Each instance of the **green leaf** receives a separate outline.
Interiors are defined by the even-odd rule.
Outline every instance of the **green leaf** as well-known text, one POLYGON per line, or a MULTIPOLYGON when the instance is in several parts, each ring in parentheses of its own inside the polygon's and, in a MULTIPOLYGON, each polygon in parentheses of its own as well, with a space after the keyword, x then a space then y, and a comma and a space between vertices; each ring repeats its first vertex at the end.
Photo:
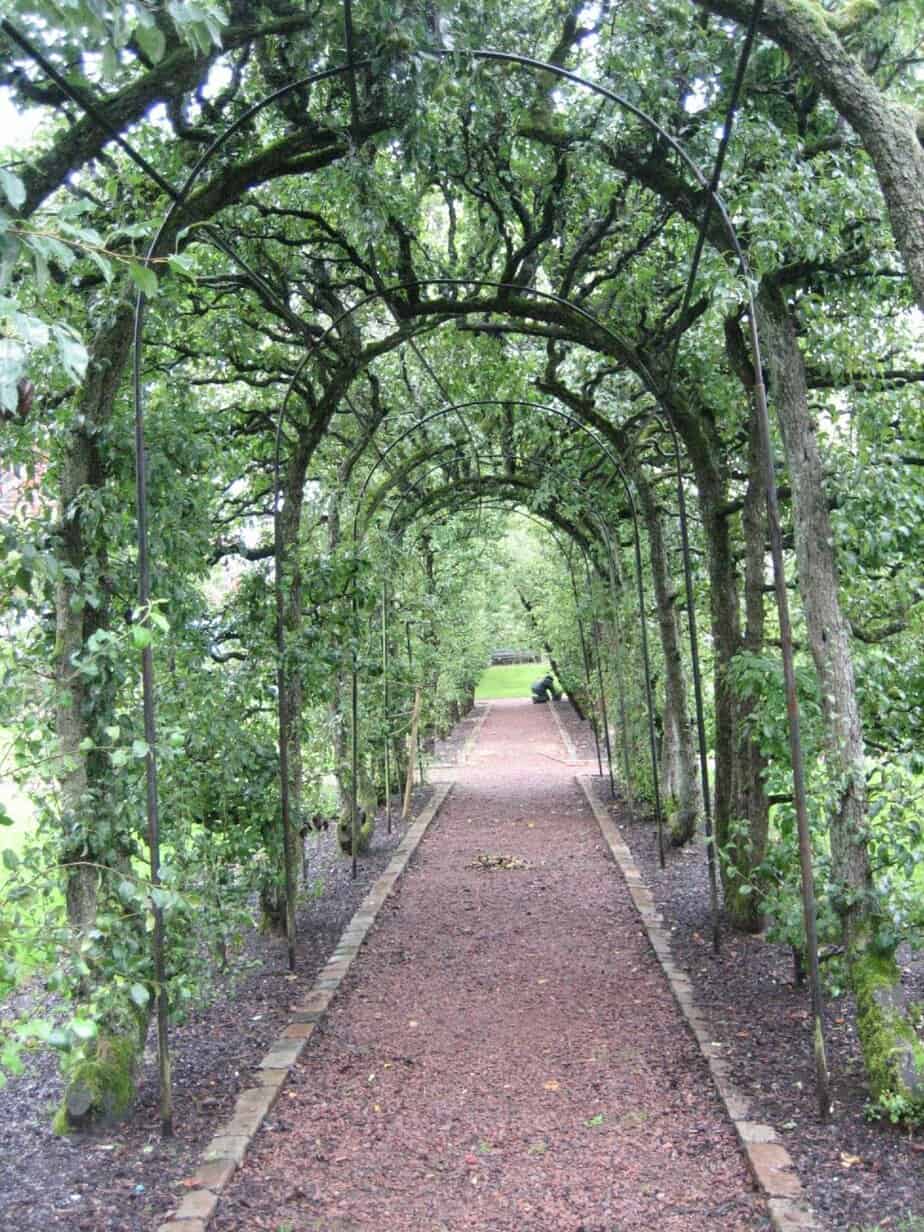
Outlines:
POLYGON ((98 1028, 94 1020, 75 1018, 70 1021, 70 1028, 77 1038, 86 1041, 94 1039, 98 1033, 98 1028))
POLYGON ((26 191, 24 183, 18 176, 6 169, 0 168, 0 187, 10 203, 15 209, 19 209, 24 203, 26 199, 26 191))
POLYGON ((19 864, 19 858, 17 854, 13 849, 8 848, 3 850, 1 858, 4 866, 10 871, 15 871, 19 864))
POLYGON ((130 996, 133 1002, 140 1008, 145 1007, 150 1000, 150 994, 148 989, 144 986, 136 982, 131 985, 130 990, 130 996))
POLYGON ((96 265, 103 277, 107 285, 111 284, 113 276, 112 264, 98 252, 91 248, 87 248, 84 255, 96 265))
POLYGON ((146 297, 150 298, 156 295, 158 287, 156 274, 149 267, 133 262, 128 267, 129 274, 136 286, 146 297))
POLYGON ((126 902, 131 902, 137 899, 138 895, 138 891, 135 883, 127 878, 123 878, 119 883, 117 887, 117 892, 120 898, 126 902))
POLYGON ((75 381, 81 381, 86 373, 88 361, 88 353, 86 348, 79 338, 67 326, 53 325, 52 334, 58 357, 68 376, 75 381))
POLYGON ((12 412, 17 408, 18 394, 17 382, 25 372, 26 349, 13 339, 3 337, 0 341, 0 407, 12 412))
POLYGON ((168 258, 168 265, 172 271, 183 277, 191 279, 195 279, 195 266, 191 257, 186 254, 174 254, 168 258))
POLYGON ((0 804, 0 827, 5 826, 7 827, 15 824, 15 820, 11 817, 4 806, 0 804))
POLYGON ((151 630, 147 626, 141 625, 133 625, 131 632, 132 643, 136 649, 143 649, 151 644, 153 637, 151 630))
POLYGON ((151 888, 151 898, 155 907, 161 910, 165 910, 173 905, 176 896, 171 892, 158 887, 151 888))
POLYGON ((102 56, 102 69, 103 75, 106 80, 111 81, 115 78, 118 68, 118 60, 115 49, 111 44, 107 44, 103 49, 102 56))
POLYGON ((11 1041, 6 1044, 0 1056, 0 1065, 6 1070, 15 1075, 22 1074, 24 1067, 20 1057, 20 1046, 16 1043, 11 1041))
POLYGON ((145 54, 152 62, 157 63, 162 59, 166 48, 166 40, 164 35, 157 25, 137 25, 135 32, 137 42, 145 54))
POLYGON ((146 741, 139 739, 135 739, 132 743, 132 757, 139 760, 145 758, 149 752, 149 746, 146 741))

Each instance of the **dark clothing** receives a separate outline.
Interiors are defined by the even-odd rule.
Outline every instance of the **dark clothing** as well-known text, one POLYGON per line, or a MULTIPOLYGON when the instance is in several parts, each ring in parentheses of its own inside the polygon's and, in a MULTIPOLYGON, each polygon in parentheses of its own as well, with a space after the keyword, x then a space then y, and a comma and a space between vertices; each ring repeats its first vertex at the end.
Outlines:
POLYGON ((550 694, 556 701, 560 698, 561 694, 555 687, 553 676, 549 674, 534 683, 531 687, 532 699, 533 703, 544 703, 548 702, 550 694))

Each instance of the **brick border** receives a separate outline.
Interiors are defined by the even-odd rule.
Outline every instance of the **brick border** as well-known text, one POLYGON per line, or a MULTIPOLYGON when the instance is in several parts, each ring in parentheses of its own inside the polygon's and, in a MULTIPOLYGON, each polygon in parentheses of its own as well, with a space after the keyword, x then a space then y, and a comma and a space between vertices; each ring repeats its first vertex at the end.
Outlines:
MULTIPOLYGON (((568 763, 575 765, 582 759, 578 758, 575 744, 567 730, 558 711, 557 704, 554 700, 549 703, 557 730, 566 754, 568 763)), ((570 701, 563 704, 571 705, 570 701)))
POLYGON ((474 724, 473 729, 461 750, 457 766, 463 766, 467 765, 480 736, 481 730, 490 712, 492 705, 490 700, 475 704, 483 705, 483 711, 474 724))
POLYGON ((680 1011, 694 1035, 711 1073, 715 1086, 733 1124, 756 1182, 766 1195, 769 1214, 776 1232, 819 1232, 820 1226, 808 1201, 789 1154, 772 1127, 751 1120, 749 1100, 731 1082, 729 1065, 719 1054, 719 1046, 713 1043, 705 1017, 694 1004, 692 986, 688 977, 676 967, 672 959, 668 934, 655 907, 653 896, 644 883, 630 850, 620 835, 616 823, 594 792, 592 779, 577 774, 576 778, 599 824, 602 834, 619 869, 680 1011))
POLYGON ((321 1021, 383 905, 453 787, 452 781, 435 784, 432 798, 416 820, 411 824, 382 874, 375 881, 340 938, 339 943, 301 1004, 294 1010, 290 1021, 259 1064, 256 1085, 240 1091, 230 1121, 222 1126, 209 1144, 193 1177, 194 1184, 171 1217, 158 1227, 158 1232, 204 1232, 222 1194, 247 1151, 262 1122, 272 1108, 289 1073, 321 1021))

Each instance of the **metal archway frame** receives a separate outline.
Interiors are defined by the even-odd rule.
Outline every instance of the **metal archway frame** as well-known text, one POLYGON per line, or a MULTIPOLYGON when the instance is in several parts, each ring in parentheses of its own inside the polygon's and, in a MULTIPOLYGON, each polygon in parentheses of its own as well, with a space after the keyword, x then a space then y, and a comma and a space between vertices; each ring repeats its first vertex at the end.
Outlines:
MULTIPOLYGON (((646 624, 646 608, 638 515, 633 492, 621 462, 606 442, 601 440, 595 430, 575 416, 556 408, 519 399, 482 399, 453 405, 428 414, 400 434, 385 448, 369 471, 359 489, 353 516, 353 535, 354 553, 358 545, 358 518, 364 496, 375 473, 395 448, 431 422, 468 409, 497 405, 522 406, 565 421, 585 433, 612 465, 623 485, 632 517, 636 583, 645 678, 655 814, 661 860, 663 865, 662 813, 660 795, 653 706, 650 681, 651 673, 646 624)), ((353 698, 354 760, 356 753, 358 715, 356 711, 356 678, 354 673, 353 698)), ((353 828, 357 809, 354 778, 352 801, 353 828)))
MULTIPOLYGON (((765 486, 787 701, 794 798, 799 830, 803 893, 803 910, 811 981, 818 1095, 822 1118, 829 1112, 818 957, 811 853, 790 617, 786 589, 770 425, 752 285, 747 262, 717 186, 708 182, 683 147, 650 116, 621 95, 564 68, 515 53, 478 49, 460 53, 437 47, 432 53, 445 58, 464 58, 510 64, 555 76, 596 94, 633 115, 661 138, 686 166, 707 196, 708 208, 717 212, 725 235, 737 260, 747 298, 753 366, 755 375, 754 404, 766 461, 765 486)), ((139 155, 97 108, 56 73, 52 65, 5 19, 1 27, 87 114, 91 116, 172 199, 169 212, 157 234, 159 239, 168 220, 185 201, 201 170, 246 118, 241 117, 208 147, 179 192, 139 155)), ((150 604, 150 572, 147 537, 147 494, 144 455, 144 414, 140 375, 145 297, 141 291, 137 296, 134 359, 136 474, 139 557, 139 607, 144 618, 150 604)), ((148 815, 152 886, 159 884, 159 824, 157 808, 156 736, 153 690, 153 657, 147 647, 142 654, 145 736, 151 736, 146 763, 148 815)), ((347 64, 327 69, 281 88, 249 108, 247 118, 291 92, 324 79, 355 72, 366 61, 354 62, 351 53, 347 64)), ((166 1053, 166 1001, 159 975, 163 974, 162 920, 155 907, 155 978, 157 982, 159 1052, 166 1053)), ((229 254, 256 284, 274 292, 230 250, 229 254)), ((172 1131, 172 1109, 162 1106, 162 1124, 165 1134, 172 1131)), ((282 304, 283 316, 292 323, 294 315, 282 304)), ((228 253, 228 247, 213 236, 211 240, 228 253)))
MULTIPOLYGON (((382 592, 382 667, 384 678, 384 706, 387 716, 388 708, 388 660, 389 656, 388 647, 387 620, 388 592, 388 585, 387 578, 383 578, 382 592)), ((389 791, 389 760, 391 756, 388 746, 388 739, 386 733, 386 742, 384 742, 384 775, 386 775, 386 822, 388 826, 388 833, 391 833, 391 791, 389 791)), ((577 616, 580 641, 582 643, 585 667, 586 683, 590 689, 588 658, 584 633, 583 623, 580 619, 580 612, 577 610, 577 616)), ((354 703, 355 707, 351 714, 352 727, 355 732, 359 724, 359 689, 357 689, 354 703)), ((355 803, 351 796, 351 843, 356 844, 356 820, 355 803)), ((469 441, 472 441, 472 435, 466 419, 461 413, 461 405, 454 405, 445 409, 447 415, 457 410, 466 428, 469 441)), ((472 453, 465 451, 461 448, 455 448, 443 462, 450 461, 465 457, 472 457, 472 453)), ((564 554, 564 549, 553 531, 545 523, 533 518, 552 536, 557 548, 564 554)), ((478 451, 474 455, 478 468, 478 477, 482 476, 480 465, 484 460, 484 455, 478 451)), ((600 751, 598 732, 594 723, 594 740, 598 757, 598 764, 600 764, 600 751)), ((357 625, 357 615, 355 609, 351 616, 354 621, 354 633, 356 637, 357 625)), ((428 461, 438 455, 421 456, 418 464, 428 461)), ((391 533, 397 508, 396 507, 389 522, 389 533, 391 533)), ((429 474, 440 469, 440 463, 425 474, 424 479, 428 478, 429 474)), ((363 493, 372 477, 372 473, 369 473, 363 485, 363 493)), ((610 760, 610 783, 612 788, 612 766, 610 760)), ((577 585, 574 589, 575 604, 577 604, 577 585)), ((377 462, 383 462, 385 456, 383 452, 377 462)), ((356 507, 355 518, 359 515, 359 506, 356 507)), ((381 505, 382 501, 376 501, 376 509, 381 505)), ((607 759, 609 759, 609 743, 607 743, 607 759)), ((414 468, 410 468, 407 474, 414 473, 414 468)), ((583 545, 578 542, 578 547, 584 551, 583 545)), ((525 517, 524 511, 519 510, 520 515, 525 517)), ((354 877, 356 874, 356 866, 354 860, 354 877)), ((370 513, 366 510, 367 520, 370 513)), ((600 773, 602 776, 602 766, 600 765, 600 773)), ((352 771, 356 774, 356 766, 352 771)), ((354 682, 357 677, 354 672, 354 682)), ((445 452, 440 449, 439 453, 445 452)), ((398 445, 397 441, 392 443, 398 445)))
MULTIPOLYGON (((592 693, 590 674, 590 657, 578 600, 578 589, 571 560, 564 546, 559 542, 558 535, 547 522, 519 507, 511 506, 518 516, 536 523, 549 535, 568 566, 575 606, 575 616, 577 625, 586 685, 589 694, 592 693)), ((603 712, 611 793, 615 796, 610 745, 606 715, 606 703, 601 688, 601 701, 603 712)), ((593 732, 599 773, 602 778, 603 773, 598 728, 594 718, 591 724, 593 732)), ((461 450, 452 453, 446 461, 470 456, 461 450)), ((583 544, 579 540, 571 539, 582 553, 587 564, 587 555, 583 544)), ((397 509, 392 514, 389 525, 391 531, 397 509)), ((438 470, 440 466, 435 466, 432 470, 438 470)), ((506 502, 502 507, 507 508, 506 502)), ((627 777, 627 791, 629 786, 627 777)))
MULTIPOLYGON (((517 505, 513 500, 505 501, 499 496, 480 507, 495 507, 536 524, 549 536, 564 560, 568 568, 575 608, 575 618, 580 646, 585 686, 590 696, 593 692, 591 678, 590 655, 581 612, 577 583, 572 562, 569 554, 552 525, 538 516, 517 505)), ((596 716, 590 718, 599 776, 603 777, 603 771, 599 737, 596 716)), ((578 548, 587 564, 586 547, 577 539, 571 538, 572 544, 578 548)), ((612 764, 608 751, 609 776, 612 790, 613 784, 612 764)), ((396 509, 389 522, 389 531, 393 525, 396 509)), ((605 698, 601 697, 603 714, 605 717, 605 698)), ((460 453, 453 457, 468 456, 460 453)))
MULTIPOLYGON (((590 654, 584 632, 580 609, 577 584, 571 559, 548 524, 534 515, 528 514, 511 501, 507 502, 501 497, 496 497, 498 508, 511 509, 518 515, 535 522, 549 534, 562 554, 568 567, 575 607, 575 613, 581 647, 585 679, 588 694, 592 695, 590 654)), ((603 684, 601 661, 597 655, 597 672, 611 795, 615 798, 615 789, 605 690, 603 684)), ((599 775, 603 775, 598 728, 596 718, 592 717, 592 724, 599 775)), ((573 539, 584 559, 588 593, 591 588, 590 564, 586 549, 579 540, 573 539)), ((631 786, 628 767, 628 751, 624 741, 624 754, 626 761, 626 786, 628 797, 631 801, 631 786)), ((396 511, 392 515, 389 526, 393 524, 396 511)))

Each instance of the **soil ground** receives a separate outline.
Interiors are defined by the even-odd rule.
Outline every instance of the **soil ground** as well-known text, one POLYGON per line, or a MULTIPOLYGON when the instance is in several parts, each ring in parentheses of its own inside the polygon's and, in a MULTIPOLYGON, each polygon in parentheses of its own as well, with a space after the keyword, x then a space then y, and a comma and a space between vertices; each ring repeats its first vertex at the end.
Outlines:
MULTIPOLYGON (((639 930, 615 903, 621 893, 610 865, 603 885, 595 870, 605 858, 582 807, 571 826, 563 823, 572 808, 553 801, 574 771, 546 728, 521 757, 508 746, 474 766, 490 802, 480 854, 520 855, 530 869, 467 869, 465 810, 446 854, 458 877, 452 945, 428 918, 403 947, 396 933, 412 883, 439 863, 426 844, 439 841, 449 814, 437 824, 369 945, 382 943, 382 974, 407 969, 413 999, 443 986, 448 1000, 432 1011, 449 1032, 464 1033, 448 999, 457 984, 466 989, 490 1043, 496 1005, 515 1002, 512 979, 520 969, 524 1007, 503 1068, 473 1058, 473 1087, 443 1086, 441 1064, 416 1065, 422 1022, 414 1002, 387 1002, 378 1011, 389 1028, 371 1042, 349 1036, 335 1001, 329 1035, 308 1049, 297 1081, 274 1111, 259 1146, 263 1158, 290 1153, 296 1126, 291 1106, 313 1095, 305 1086, 320 1042, 351 1100, 403 1070, 443 1105, 441 1119, 421 1147, 422 1122, 402 1120, 409 1136, 391 1137, 387 1153, 373 1136, 355 1139, 362 1150, 309 1161, 311 1171, 324 1167, 341 1204, 356 1169, 368 1187, 372 1161, 383 1162, 383 1201, 393 1202, 391 1178, 418 1169, 428 1195, 445 1182, 460 1219, 476 1216, 490 1193, 507 1192, 513 1202, 549 1201, 579 1218, 596 1176, 611 1192, 609 1216, 596 1212, 586 1232, 627 1228, 762 1228, 759 1208, 723 1128, 715 1128, 710 1110, 693 1140, 674 1135, 671 1115, 653 1115, 624 1085, 627 1073, 697 1109, 706 1076, 672 1087, 662 1062, 690 1048, 685 1030, 659 1025, 662 1002, 648 984, 655 972, 644 945, 614 994, 611 971, 639 930), (726 1209, 718 1196, 707 1224, 702 1210, 674 1207, 662 1180, 692 1165, 695 1196, 709 1165, 698 1160, 717 1141, 727 1178, 739 1186, 726 1209), (535 948, 559 901, 573 925, 567 948, 543 959, 535 948), (571 1051, 530 1052, 525 1019, 549 1017, 571 1051), (542 1080, 521 1106, 535 1116, 525 1147, 514 1111, 529 1075, 542 1080), (585 1043, 614 1037, 608 1065, 593 1074, 585 1043), (520 765, 527 771, 522 796, 505 801, 495 788, 520 765), (627 1177, 645 1205, 616 1224, 627 1177), (493 911, 515 892, 520 910, 517 924, 493 911), (573 1081, 581 1074, 604 1084, 583 1101, 573 1081), (502 966, 483 968, 480 956, 502 941, 502 966), (622 1020, 623 1004, 639 1001, 642 1023, 622 1020), (477 1091, 487 1124, 470 1123, 477 1091), (366 1067, 366 1046, 382 1050, 380 1065, 366 1067), (579 1158, 581 1179, 572 1192, 566 1176, 579 1158), (564 1012, 550 994, 569 982, 564 1012), (594 1006, 600 989, 606 1009, 601 1023, 594 1006), (536 879, 533 895, 522 896, 526 878, 536 879), (465 900, 493 910, 465 910, 465 900)), ((355 885, 329 834, 311 842, 311 875, 324 880, 324 893, 303 906, 296 979, 286 971, 283 944, 253 936, 246 957, 258 964, 206 1009, 172 1032, 176 1068, 177 1136, 171 1144, 159 1140, 154 1065, 145 1074, 139 1105, 130 1121, 101 1137, 62 1142, 49 1132, 50 1112, 61 1092, 54 1056, 31 1056, 26 1074, 0 1093, 0 1227, 16 1232, 152 1232, 177 1204, 208 1140, 228 1117, 237 1094, 330 954, 348 920, 398 840, 381 829, 355 885)), ((651 821, 630 820, 618 799, 612 807, 673 935, 675 962, 688 971, 756 1118, 773 1125, 785 1140, 826 1232, 876 1228, 886 1232, 910 1232, 924 1226, 923 1139, 864 1119, 865 1090, 849 1002, 829 1006, 827 1027, 836 1106, 833 1123, 820 1127, 815 1116, 804 990, 794 988, 789 953, 759 938, 727 935, 718 960, 710 952, 703 851, 668 852, 668 869, 658 870, 651 821)), ((288 1193, 274 1189, 268 1205, 242 1205, 265 1187, 262 1179, 229 1195, 217 1229, 283 1229, 285 1204, 307 1212, 321 1195, 297 1179, 288 1193)), ((518 712, 530 724, 555 712, 584 757, 592 756, 588 730, 566 703, 518 712)), ((537 1207, 513 1223, 442 1223, 443 1228, 569 1228, 537 1207)), ((453 764, 485 708, 481 707, 436 749, 436 760, 453 764)), ((341 1125, 331 1086, 331 1111, 315 1124, 314 1154, 330 1152, 341 1125)), ((328 1228, 410 1232, 414 1224, 361 1223, 339 1214, 328 1228)), ((905 975, 913 998, 924 1003, 922 964, 909 961, 905 975)), ((354 1131, 368 1136, 380 1130, 374 1099, 354 1131)), ((299 1214, 290 1232, 317 1232, 299 1214)), ((373 985, 350 993, 360 1010, 373 985)), ((600 797, 609 800, 609 782, 599 781, 600 797)), ((459 1071, 452 1050, 448 1072, 459 1071)))
MULTIPOLYGON (((254 932, 235 959, 239 975, 210 1004, 171 1030, 176 1134, 168 1143, 160 1139, 156 1059, 149 1046, 137 1104, 129 1120, 99 1136, 58 1138, 50 1130, 51 1117, 62 1095, 56 1055, 42 1051, 27 1058, 26 1071, 0 1091, 0 1230, 12 1232, 153 1232, 177 1205, 184 1178, 191 1176, 214 1133, 230 1116, 237 1095, 272 1042, 288 1022, 291 1006, 306 995, 372 882, 383 869, 404 831, 399 824, 389 836, 382 823, 352 882, 349 861, 339 854, 333 827, 307 840, 309 881, 323 887, 323 894, 306 898, 299 910, 296 974, 288 972, 285 941, 254 932)), ((42 991, 34 984, 1 1007, 4 1019, 38 1007, 42 991)), ((413 803, 422 808, 423 794, 413 803)))
POLYGON ((550 708, 517 701, 493 702, 468 765, 452 772, 457 783, 355 961, 322 1026, 307 1048, 209 1226, 216 1232, 391 1230, 403 1232, 667 1232, 755 1232, 768 1226, 764 1209, 698 1050, 682 1020, 591 812, 578 788, 550 708))
MULTIPOLYGON (((856 1030, 852 999, 846 995, 827 1000, 825 1026, 834 1111, 827 1125, 817 1117, 807 986, 796 987, 791 950, 758 937, 730 932, 723 917, 721 953, 713 954, 705 848, 700 843, 682 850, 667 848, 665 871, 659 868, 655 828, 651 818, 632 817, 622 799, 612 800, 608 777, 596 783, 598 798, 609 806, 670 932, 674 963, 690 975, 698 1008, 710 1017, 714 1041, 720 1041, 736 1087, 751 1100, 754 1119, 774 1127, 790 1154, 822 1228, 835 1232, 924 1232, 924 1134, 869 1119, 865 1113, 869 1097, 856 1030)), ((924 1004, 924 961, 906 952, 903 979, 909 1001, 924 1004)), ((569 707, 558 712, 577 743, 588 740, 588 725, 579 723, 569 707)))

